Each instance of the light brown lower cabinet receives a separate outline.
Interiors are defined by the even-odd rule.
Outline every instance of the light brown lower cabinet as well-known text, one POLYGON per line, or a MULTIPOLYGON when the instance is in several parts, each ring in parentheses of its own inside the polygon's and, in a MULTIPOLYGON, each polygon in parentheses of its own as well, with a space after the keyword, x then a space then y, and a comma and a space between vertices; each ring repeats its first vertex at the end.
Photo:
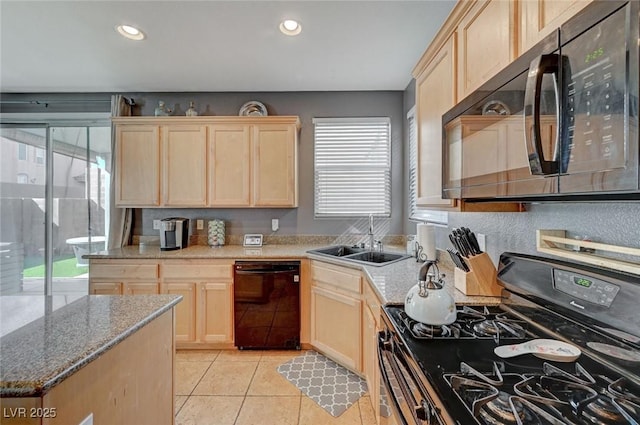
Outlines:
POLYGON ((225 260, 146 260, 92 259, 90 263, 89 294, 94 295, 137 295, 162 293, 179 295, 184 298, 175 306, 175 330, 176 344, 178 348, 186 348, 231 347, 233 343, 233 261, 225 260))
POLYGON ((311 285, 310 334, 311 344, 326 355, 342 365, 358 373, 362 373, 362 353, 361 338, 362 324, 361 275, 360 271, 318 262, 312 260, 311 269, 311 285))
POLYGON ((182 295, 184 300, 176 306, 176 343, 178 348, 203 348, 208 344, 233 344, 233 262, 225 260, 175 260, 163 262, 161 270, 163 280, 161 284, 161 293, 170 293, 182 295))

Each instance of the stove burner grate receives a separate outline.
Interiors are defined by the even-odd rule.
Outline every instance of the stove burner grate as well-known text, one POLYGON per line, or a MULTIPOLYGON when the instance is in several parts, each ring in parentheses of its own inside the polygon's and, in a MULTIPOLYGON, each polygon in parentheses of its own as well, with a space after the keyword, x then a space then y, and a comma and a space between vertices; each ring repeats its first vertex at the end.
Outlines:
POLYGON ((425 324, 412 319, 403 311, 398 312, 399 317, 413 337, 417 339, 431 339, 440 338, 444 339, 473 338, 499 339, 504 338, 523 338, 527 335, 526 322, 510 318, 503 312, 490 312, 487 307, 475 308, 464 306, 457 310, 457 319, 453 324, 438 326, 425 324))
POLYGON ((484 425, 511 424, 525 425, 536 424, 544 425, 613 424, 640 424, 640 404, 636 403, 636 398, 625 386, 624 379, 611 380, 599 375, 591 375, 577 362, 575 366, 575 375, 545 362, 543 366, 543 374, 523 375, 512 373, 502 373, 495 362, 492 372, 481 372, 462 362, 458 373, 444 375, 445 379, 479 424, 484 425))

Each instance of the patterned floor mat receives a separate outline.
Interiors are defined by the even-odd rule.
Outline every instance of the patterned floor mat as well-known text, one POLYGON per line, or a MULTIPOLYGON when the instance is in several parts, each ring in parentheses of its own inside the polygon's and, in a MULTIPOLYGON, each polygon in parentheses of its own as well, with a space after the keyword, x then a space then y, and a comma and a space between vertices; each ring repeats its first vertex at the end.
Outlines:
POLYGON ((317 352, 308 351, 303 355, 299 356, 277 367, 279 373, 325 410, 333 416, 338 417, 368 391, 365 380, 317 352))

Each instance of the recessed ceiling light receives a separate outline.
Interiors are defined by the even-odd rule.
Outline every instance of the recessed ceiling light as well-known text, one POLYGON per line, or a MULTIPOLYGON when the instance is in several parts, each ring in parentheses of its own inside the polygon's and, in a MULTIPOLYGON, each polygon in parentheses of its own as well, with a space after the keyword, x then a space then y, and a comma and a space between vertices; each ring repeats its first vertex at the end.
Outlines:
POLYGON ((301 30, 301 26, 297 21, 288 19, 283 21, 282 21, 279 26, 280 31, 284 34, 286 35, 293 36, 300 34, 301 30))
POLYGON ((119 34, 129 39, 138 41, 144 39, 145 37, 144 33, 138 29, 132 26, 128 25, 118 25, 116 28, 119 34))

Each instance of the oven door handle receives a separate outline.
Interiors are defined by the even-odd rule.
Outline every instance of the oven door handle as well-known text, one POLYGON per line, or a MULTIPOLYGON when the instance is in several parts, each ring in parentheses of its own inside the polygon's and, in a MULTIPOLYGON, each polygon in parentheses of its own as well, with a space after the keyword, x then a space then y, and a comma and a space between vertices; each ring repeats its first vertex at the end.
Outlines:
POLYGON ((291 270, 245 270, 237 269, 236 268, 235 273, 241 275, 263 275, 286 274, 297 274, 299 273, 291 270))
POLYGON ((389 374, 384 360, 385 352, 389 352, 390 343, 385 338, 384 332, 378 332, 378 346, 377 353, 379 368, 384 386, 386 390, 388 400, 394 415, 393 415, 400 423, 397 425, 409 425, 402 414, 400 406, 394 395, 394 393, 390 383, 389 374))

